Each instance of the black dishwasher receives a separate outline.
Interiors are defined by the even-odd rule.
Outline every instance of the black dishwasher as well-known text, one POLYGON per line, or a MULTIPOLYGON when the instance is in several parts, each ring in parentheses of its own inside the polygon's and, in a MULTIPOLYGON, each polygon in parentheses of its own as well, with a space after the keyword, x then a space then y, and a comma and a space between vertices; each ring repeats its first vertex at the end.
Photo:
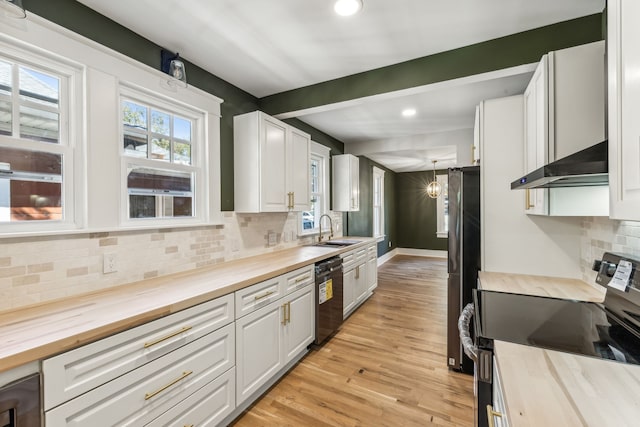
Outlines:
POLYGON ((316 309, 316 335, 315 344, 320 345, 338 330, 343 321, 343 277, 342 258, 337 256, 315 263, 315 287, 316 309))
POLYGON ((40 374, 33 374, 33 375, 0 387, 0 425, 4 427, 39 427, 41 423, 40 388, 40 374))

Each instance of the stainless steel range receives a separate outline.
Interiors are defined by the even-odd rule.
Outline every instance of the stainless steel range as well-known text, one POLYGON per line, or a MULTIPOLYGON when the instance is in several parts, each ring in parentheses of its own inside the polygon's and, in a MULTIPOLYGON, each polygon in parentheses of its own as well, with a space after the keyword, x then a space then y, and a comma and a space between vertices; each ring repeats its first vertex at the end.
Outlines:
POLYGON ((603 259, 595 263, 594 270, 599 271, 595 282, 607 288, 605 300, 602 304, 479 290, 474 291, 474 303, 467 306, 461 315, 459 324, 465 351, 476 363, 476 425, 483 427, 490 425, 487 415, 487 405, 493 404, 493 341, 497 340, 561 351, 628 364, 640 364, 640 277, 637 273, 640 261, 626 256, 606 252, 603 259), (468 329, 472 314, 474 316, 475 340, 470 337, 468 329))

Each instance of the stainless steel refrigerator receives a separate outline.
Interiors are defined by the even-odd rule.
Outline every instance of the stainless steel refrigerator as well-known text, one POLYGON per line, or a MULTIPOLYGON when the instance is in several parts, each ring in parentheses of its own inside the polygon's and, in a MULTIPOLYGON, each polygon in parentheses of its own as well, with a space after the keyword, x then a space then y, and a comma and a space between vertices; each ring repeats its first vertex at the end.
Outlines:
POLYGON ((477 287, 478 272, 481 264, 480 247, 480 166, 466 167, 449 169, 448 178, 448 277, 447 340, 448 366, 452 369, 473 375, 474 367, 473 361, 463 354, 457 324, 461 312, 466 304, 472 302, 472 290, 477 287))

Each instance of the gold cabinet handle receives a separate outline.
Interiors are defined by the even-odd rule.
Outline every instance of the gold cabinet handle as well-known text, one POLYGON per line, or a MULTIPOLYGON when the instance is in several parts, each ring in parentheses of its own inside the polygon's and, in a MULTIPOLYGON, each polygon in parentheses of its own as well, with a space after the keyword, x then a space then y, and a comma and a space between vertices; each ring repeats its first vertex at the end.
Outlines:
POLYGON ((473 145, 471 147, 471 164, 475 165, 476 164, 475 157, 475 153, 476 147, 477 146, 473 145))
POLYGON ((492 405, 487 405, 486 410, 487 408, 487 415, 489 427, 495 427, 494 417, 498 417, 502 418, 503 414, 494 410, 493 409, 492 405))
POLYGON ((298 278, 295 280, 295 283, 299 283, 303 281, 308 280, 310 277, 310 275, 305 275, 304 277, 298 278))
POLYGON ((282 325, 286 325, 287 319, 287 303, 283 303, 281 307, 282 307, 282 314, 283 312, 282 321, 282 325))
POLYGON ((286 303, 287 307, 287 322, 290 323, 291 321, 291 313, 290 302, 288 302, 286 303))
POLYGON ((183 427, 194 427, 194 424, 188 424, 190 425, 186 425, 183 427))
POLYGON ((358 279, 359 279, 360 275, 360 266, 358 266, 356 267, 356 271, 355 278, 358 279))
POLYGON ((193 373, 193 371, 184 371, 182 375, 178 378, 172 381, 168 384, 151 393, 146 393, 145 396, 145 400, 148 400, 172 386, 181 381, 193 373))
POLYGON ((294 209, 295 203, 295 192, 292 192, 291 195, 291 209, 294 209))
POLYGON ((157 339, 153 341, 147 342, 144 344, 144 348, 148 348, 171 338, 189 330, 193 328, 190 326, 185 326, 179 330, 161 338, 157 339))
POLYGON ((532 203, 531 191, 530 189, 526 189, 525 200, 525 209, 527 210, 535 207, 535 204, 532 203))
POLYGON ((269 291, 261 295, 257 296, 254 297, 254 300, 260 300, 265 298, 275 293, 275 291, 269 291))

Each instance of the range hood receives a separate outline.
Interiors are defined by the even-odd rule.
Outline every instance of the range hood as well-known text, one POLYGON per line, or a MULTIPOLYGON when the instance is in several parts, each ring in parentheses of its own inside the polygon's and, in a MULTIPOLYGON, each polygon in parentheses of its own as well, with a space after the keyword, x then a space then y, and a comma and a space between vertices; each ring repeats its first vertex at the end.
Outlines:
POLYGON ((608 140, 595 145, 544 166, 512 182, 511 189, 527 189, 542 188, 599 186, 608 185, 608 140))

